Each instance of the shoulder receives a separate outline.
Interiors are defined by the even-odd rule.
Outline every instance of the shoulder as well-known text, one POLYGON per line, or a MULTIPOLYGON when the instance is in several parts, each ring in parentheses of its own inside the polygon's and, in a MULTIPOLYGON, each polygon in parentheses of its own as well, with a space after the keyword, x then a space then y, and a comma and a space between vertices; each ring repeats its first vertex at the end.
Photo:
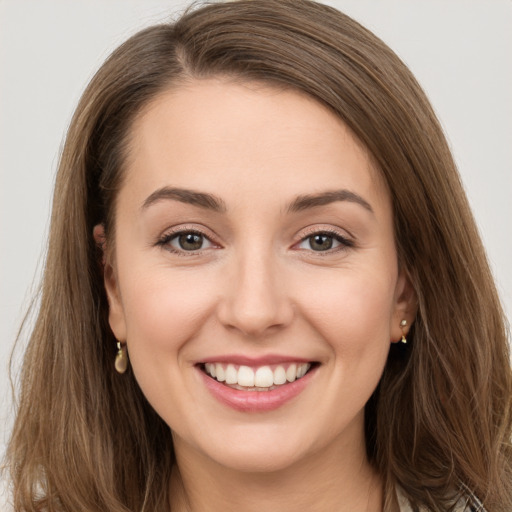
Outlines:
MULTIPOLYGON (((459 500, 451 512, 486 512, 485 509, 479 500, 469 491, 465 490, 463 496, 459 500)), ((403 494, 399 488, 397 488, 397 496, 400 512, 428 512, 427 510, 422 508, 417 511, 412 508, 408 499, 403 494)))

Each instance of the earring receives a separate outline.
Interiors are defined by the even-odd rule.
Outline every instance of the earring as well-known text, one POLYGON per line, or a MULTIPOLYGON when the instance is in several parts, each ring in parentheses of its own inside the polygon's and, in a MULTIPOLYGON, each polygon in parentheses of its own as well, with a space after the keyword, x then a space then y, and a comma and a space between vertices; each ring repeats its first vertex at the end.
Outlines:
POLYGON ((407 342, 407 340, 405 336, 404 329, 408 324, 407 325, 407 320, 403 319, 400 323, 400 325, 402 332, 401 343, 406 344, 407 342))
POLYGON ((118 340, 117 345, 118 350, 115 359, 115 368, 118 373, 123 374, 127 369, 128 363, 128 359, 126 351, 126 346, 121 344, 118 340))

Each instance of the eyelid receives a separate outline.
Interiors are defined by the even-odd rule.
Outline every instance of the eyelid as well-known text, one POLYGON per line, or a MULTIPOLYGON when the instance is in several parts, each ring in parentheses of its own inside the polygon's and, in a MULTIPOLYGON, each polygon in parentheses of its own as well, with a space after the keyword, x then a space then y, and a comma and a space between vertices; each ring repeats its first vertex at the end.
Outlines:
POLYGON ((213 242, 206 236, 204 234, 193 231, 186 231, 184 232, 179 232, 168 237, 168 241, 166 245, 171 249, 177 252, 183 252, 187 254, 192 254, 200 252, 215 246, 214 245, 213 242), (200 237, 201 243, 201 248, 194 250, 189 250, 179 247, 181 241, 181 237, 184 235, 186 236, 191 235, 195 237, 200 237))
POLYGON ((212 248, 221 248, 221 244, 216 241, 216 236, 212 234, 210 230, 202 226, 198 226, 197 224, 181 224, 179 225, 170 227, 163 231, 161 235, 158 236, 155 245, 164 248, 170 252, 180 255, 191 256, 196 255, 212 248), (191 233, 199 235, 203 237, 210 242, 211 246, 203 249, 203 248, 196 251, 186 251, 170 246, 169 242, 178 236, 187 233, 191 233))
POLYGON ((340 228, 329 224, 315 224, 306 227, 300 230, 296 236, 297 241, 301 241, 306 238, 315 234, 319 234, 324 233, 340 237, 347 240, 355 241, 355 237, 351 233, 345 229, 340 228))
MULTIPOLYGON (((217 237, 206 227, 196 224, 180 224, 166 229, 158 237, 155 243, 156 246, 160 246, 175 254, 188 256, 192 256, 213 248, 222 248, 222 245, 217 241, 217 237), (182 250, 170 246, 169 242, 176 237, 186 233, 194 233, 204 237, 212 246, 195 251, 190 251, 182 250)), ((338 251, 350 248, 355 246, 355 242, 354 237, 345 230, 331 226, 315 225, 303 229, 297 236, 292 248, 296 250, 302 250, 319 254, 331 254, 338 251), (322 234, 332 237, 340 243, 340 246, 324 251, 315 251, 296 247, 312 236, 322 234)))
POLYGON ((294 249, 312 252, 318 255, 327 254, 350 248, 355 246, 355 242, 354 237, 345 230, 331 226, 314 225, 316 226, 311 226, 302 230, 298 236, 298 240, 293 245, 294 249), (340 243, 338 247, 324 251, 316 251, 305 249, 296 248, 300 244, 304 242, 309 238, 315 235, 319 235, 322 234, 332 237, 340 243))

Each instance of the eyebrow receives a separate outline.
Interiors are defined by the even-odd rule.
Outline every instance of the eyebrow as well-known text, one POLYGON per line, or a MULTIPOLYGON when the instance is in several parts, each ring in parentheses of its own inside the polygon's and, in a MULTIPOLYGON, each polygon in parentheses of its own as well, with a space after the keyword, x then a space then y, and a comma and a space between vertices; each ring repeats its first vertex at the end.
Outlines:
POLYGON ((181 188, 167 187, 162 187, 148 196, 142 205, 141 209, 144 210, 156 203, 163 200, 173 200, 203 208, 209 210, 222 213, 227 211, 226 205, 223 200, 211 194, 181 188))
MULTIPOLYGON (((173 200, 221 213, 225 213, 227 209, 225 202, 220 198, 212 194, 200 192, 188 189, 172 187, 162 187, 148 196, 142 205, 141 209, 144 210, 156 203, 163 200, 173 200)), ((373 214, 374 212, 370 204, 359 195, 346 189, 330 191, 315 194, 299 195, 289 204, 286 210, 290 213, 302 211, 313 208, 330 204, 339 201, 346 201, 358 204, 373 214)))
POLYGON ((373 209, 369 203, 359 195, 346 189, 330 191, 315 194, 301 195, 296 198, 287 208, 288 212, 297 212, 316 207, 327 205, 339 201, 346 201, 358 204, 373 214, 374 214, 373 209))

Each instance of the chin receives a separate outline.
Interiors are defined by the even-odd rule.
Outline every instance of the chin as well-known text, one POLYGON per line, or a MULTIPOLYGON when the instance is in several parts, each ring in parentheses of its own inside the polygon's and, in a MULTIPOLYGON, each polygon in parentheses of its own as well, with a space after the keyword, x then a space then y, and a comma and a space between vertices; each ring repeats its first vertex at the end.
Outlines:
POLYGON ((283 450, 282 448, 270 450, 263 448, 259 450, 252 447, 246 447, 244 448, 236 446, 226 451, 209 455, 215 462, 228 469, 242 473, 273 473, 283 471, 292 467, 302 459, 301 453, 297 450, 283 450))
POLYGON ((217 435, 212 431, 205 444, 196 446, 206 457, 215 463, 227 469, 244 473, 273 473, 286 470, 295 466, 317 453, 322 453, 332 440, 326 435, 319 436, 307 429, 298 430, 295 422, 292 426, 275 424, 263 426, 261 424, 243 425, 234 428, 220 429, 221 435, 217 435))

